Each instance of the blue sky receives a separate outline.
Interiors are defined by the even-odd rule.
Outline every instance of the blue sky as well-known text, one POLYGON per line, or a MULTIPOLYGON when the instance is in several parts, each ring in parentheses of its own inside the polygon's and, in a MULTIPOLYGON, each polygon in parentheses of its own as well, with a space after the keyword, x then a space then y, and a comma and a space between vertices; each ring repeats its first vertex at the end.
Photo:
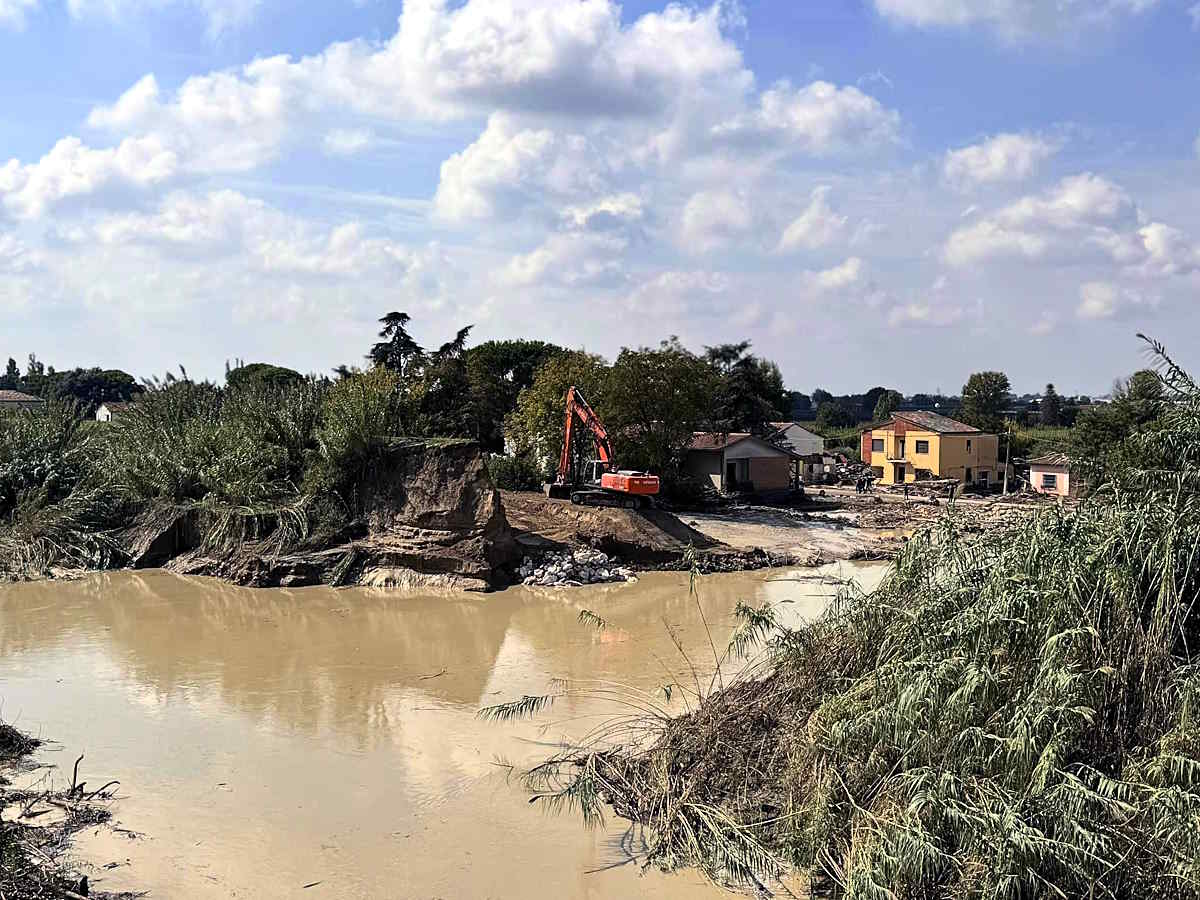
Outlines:
POLYGON ((464 323, 475 323, 475 337, 538 337, 606 354, 678 334, 690 347, 744 338, 779 362, 791 387, 858 390, 879 382, 909 391, 954 390, 977 368, 1004 368, 1018 389, 1100 392, 1144 361, 1136 331, 1152 333, 1196 367, 1200 289, 1200 4, 1194 0, 766 0, 689 5, 599 0, 483 0, 288 4, 273 0, 0 0, 0 356, 36 354, 54 366, 115 365, 145 376, 182 363, 194 374, 219 376, 226 359, 269 360, 312 371, 359 360, 383 311, 408 310, 419 338, 435 345, 464 323))

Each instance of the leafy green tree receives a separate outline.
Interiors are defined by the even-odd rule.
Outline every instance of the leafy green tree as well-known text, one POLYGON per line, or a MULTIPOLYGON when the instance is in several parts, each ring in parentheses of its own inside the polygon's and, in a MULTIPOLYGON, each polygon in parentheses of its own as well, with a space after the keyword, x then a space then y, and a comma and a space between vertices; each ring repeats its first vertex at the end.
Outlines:
POLYGON ((0 388, 11 390, 15 390, 19 389, 21 382, 21 373, 15 359, 10 357, 7 363, 7 367, 4 375, 0 380, 0 388))
POLYGON ((564 434, 566 392, 572 385, 577 386, 591 405, 600 411, 607 392, 608 368, 601 357, 581 351, 566 351, 550 358, 538 369, 531 385, 520 392, 516 407, 505 421, 505 434, 516 453, 527 455, 548 475, 557 464, 561 453, 564 434))
POLYGON ((1051 383, 1046 385, 1045 391, 1040 406, 1040 421, 1043 426, 1056 427, 1061 424, 1062 416, 1062 401, 1053 384, 1051 383))
POLYGON ((721 378, 708 362, 685 349, 675 338, 662 342, 658 348, 623 349, 608 374, 601 412, 621 466, 651 471, 671 480, 678 474, 685 452, 695 432, 712 430, 712 406, 721 388, 721 378))
POLYGON ((761 434, 770 431, 770 422, 782 420, 790 416, 791 400, 778 367, 774 362, 760 358, 748 352, 751 345, 749 341, 705 347, 704 358, 718 376, 719 384, 715 400, 716 419, 723 431, 744 431, 761 434))
POLYGON ((487 451, 500 452, 504 446, 504 419, 515 410, 519 393, 532 385, 537 371, 549 359, 564 352, 563 348, 542 341, 520 340, 485 341, 466 351, 467 376, 469 384, 471 434, 487 451))
POLYGON ((888 390, 879 396, 873 411, 872 419, 878 421, 884 420, 890 418, 903 401, 903 397, 898 391, 892 390, 888 390))
POLYGON ((1008 401, 1011 387, 1009 379, 1004 373, 996 371, 986 371, 972 374, 962 389, 962 404, 958 414, 961 420, 986 432, 998 432, 1002 430, 1004 421, 1003 414, 1008 401))
POLYGON ((811 395, 811 403, 814 409, 819 409, 822 404, 832 401, 834 397, 830 392, 821 388, 816 388, 811 395))
POLYGON ((856 412, 845 400, 830 400, 823 403, 818 407, 816 421, 817 427, 823 431, 854 426, 859 420, 856 412))
POLYGON ((807 420, 813 413, 813 407, 812 398, 808 395, 798 391, 794 391, 789 394, 790 399, 791 409, 790 418, 797 420, 807 420))
POLYGON ((304 381, 304 376, 292 369, 265 363, 249 363, 232 368, 226 367, 226 383, 230 388, 241 389, 253 386, 280 388, 304 381))
POLYGON ((1092 484, 1099 484, 1114 466, 1124 464, 1118 457, 1121 448, 1135 435, 1154 424, 1161 414, 1164 389, 1160 375, 1152 370, 1140 370, 1126 380, 1116 382, 1109 403, 1090 407, 1080 411, 1070 436, 1070 453, 1074 462, 1073 475, 1076 471, 1092 484))

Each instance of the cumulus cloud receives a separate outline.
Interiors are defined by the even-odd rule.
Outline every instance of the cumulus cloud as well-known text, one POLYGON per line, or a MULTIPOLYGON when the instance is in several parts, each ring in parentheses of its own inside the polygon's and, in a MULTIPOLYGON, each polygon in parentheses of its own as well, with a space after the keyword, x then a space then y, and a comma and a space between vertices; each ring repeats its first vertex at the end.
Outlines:
POLYGON ((1087 173, 1065 178, 1045 193, 1024 197, 992 214, 954 231, 943 245, 942 259, 952 266, 963 266, 994 259, 1012 258, 1053 261, 1075 260, 1087 258, 1104 259, 1144 276, 1167 276, 1189 271, 1197 266, 1198 248, 1181 231, 1161 223, 1149 221, 1120 186, 1100 176, 1087 173))
POLYGON ((927 302, 914 302, 895 306, 889 311, 888 322, 893 327, 946 327, 960 322, 967 314, 966 308, 956 305, 937 305, 927 302))
POLYGON ((238 69, 190 77, 171 95, 163 96, 152 76, 144 77, 112 105, 95 108, 88 121, 93 127, 167 134, 189 149, 198 169, 221 171, 245 169, 274 158, 299 124, 331 114, 369 116, 397 121, 457 119, 496 111, 574 118, 638 119, 664 113, 683 99, 708 91, 745 93, 753 82, 737 47, 722 34, 719 4, 700 12, 672 5, 660 13, 648 13, 627 26, 621 23, 619 6, 607 0, 562 3, 557 0, 470 0, 452 9, 445 0, 412 0, 404 4, 396 33, 382 44, 360 40, 332 44, 320 53, 296 59, 280 56, 258 59, 238 69))
POLYGON ((97 149, 86 147, 76 136, 59 140, 52 149, 35 163, 23 164, 14 158, 0 168, 0 205, 18 217, 29 218, 40 216, 64 201, 114 188, 140 189, 166 181, 177 172, 178 160, 174 153, 154 137, 131 137, 121 141, 115 148, 97 149))
POLYGON ((804 273, 806 281, 820 291, 833 291, 849 287, 860 282, 864 274, 864 268, 863 261, 857 257, 849 257, 842 264, 820 271, 811 271, 804 273))
POLYGON ((949 27, 956 28, 980 26, 991 30, 1007 40, 1030 39, 1055 39, 1072 34, 1078 29, 1110 25, 1120 20, 1144 14, 1158 6, 1159 0, 1029 0, 874 0, 875 8, 880 14, 896 23, 924 28, 949 27))
POLYGON ((452 221, 511 216, 518 210, 536 203, 551 203, 557 209, 567 202, 607 192, 606 164, 602 155, 583 134, 562 134, 550 128, 527 128, 511 115, 496 113, 491 116, 483 134, 470 146, 448 158, 441 166, 441 175, 434 200, 435 210, 440 217, 452 221))
POLYGON ((780 239, 777 249, 782 252, 804 249, 812 250, 826 246, 841 238, 845 231, 848 221, 846 216, 840 215, 833 210, 828 201, 830 190, 829 186, 819 186, 812 193, 810 203, 803 212, 788 225, 780 239))
POLYGON ((1078 317, 1084 319, 1109 319, 1137 311, 1144 313, 1158 306, 1158 297, 1148 296, 1107 281, 1090 281, 1080 286, 1080 303, 1076 310, 1078 317))
POLYGON ((1013 133, 1001 133, 978 144, 946 152, 942 168, 943 176, 949 184, 963 190, 992 183, 1019 181, 1027 178, 1035 172, 1039 164, 1053 155, 1060 148, 1057 142, 1036 135, 1013 133))
POLYGON ((0 27, 7 27, 20 29, 25 26, 27 12, 35 8, 40 0, 0 0, 0 27))
POLYGON ((749 142, 770 141, 783 149, 820 156, 851 150, 875 149, 896 142, 899 136, 900 116, 854 86, 839 87, 826 81, 817 81, 797 89, 784 80, 762 93, 756 107, 714 127, 713 136, 720 141, 749 142))
POLYGON ((746 192, 718 189, 698 192, 689 199, 682 212, 680 224, 680 245, 692 253, 705 253, 724 248, 750 232, 755 221, 746 192))
POLYGON ((205 194, 178 192, 168 195, 154 211, 108 215, 61 237, 76 243, 94 243, 107 246, 155 248, 195 258, 239 257, 260 272, 338 276, 361 275, 371 270, 406 269, 410 257, 406 248, 387 239, 367 236, 361 222, 344 222, 325 231, 234 190, 220 190, 205 194))

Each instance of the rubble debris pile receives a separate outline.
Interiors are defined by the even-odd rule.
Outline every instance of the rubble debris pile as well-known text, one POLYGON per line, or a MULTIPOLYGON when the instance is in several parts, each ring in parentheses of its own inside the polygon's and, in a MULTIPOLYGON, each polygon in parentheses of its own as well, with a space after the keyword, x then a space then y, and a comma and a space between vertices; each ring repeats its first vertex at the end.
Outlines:
POLYGON ((526 556, 518 570, 518 575, 524 585, 549 586, 580 586, 588 584, 626 582, 634 582, 638 580, 633 570, 622 566, 606 554, 597 550, 579 549, 574 551, 544 553, 540 558, 526 556))

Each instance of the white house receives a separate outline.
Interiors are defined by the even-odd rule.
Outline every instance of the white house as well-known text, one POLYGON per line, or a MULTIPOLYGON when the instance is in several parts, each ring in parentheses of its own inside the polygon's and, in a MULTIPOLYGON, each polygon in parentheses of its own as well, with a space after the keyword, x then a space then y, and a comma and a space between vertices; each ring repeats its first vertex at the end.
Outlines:
POLYGON ((774 422, 770 423, 775 432, 777 439, 796 454, 805 457, 822 453, 824 449, 824 438, 804 428, 798 422, 774 422))
POLYGON ((133 404, 130 402, 118 402, 114 401, 106 403, 100 405, 97 409, 95 418, 97 422, 110 422, 114 418, 118 416, 133 404))
POLYGON ((41 398, 13 390, 0 390, 0 412, 27 409, 42 409, 45 405, 45 401, 41 398))

